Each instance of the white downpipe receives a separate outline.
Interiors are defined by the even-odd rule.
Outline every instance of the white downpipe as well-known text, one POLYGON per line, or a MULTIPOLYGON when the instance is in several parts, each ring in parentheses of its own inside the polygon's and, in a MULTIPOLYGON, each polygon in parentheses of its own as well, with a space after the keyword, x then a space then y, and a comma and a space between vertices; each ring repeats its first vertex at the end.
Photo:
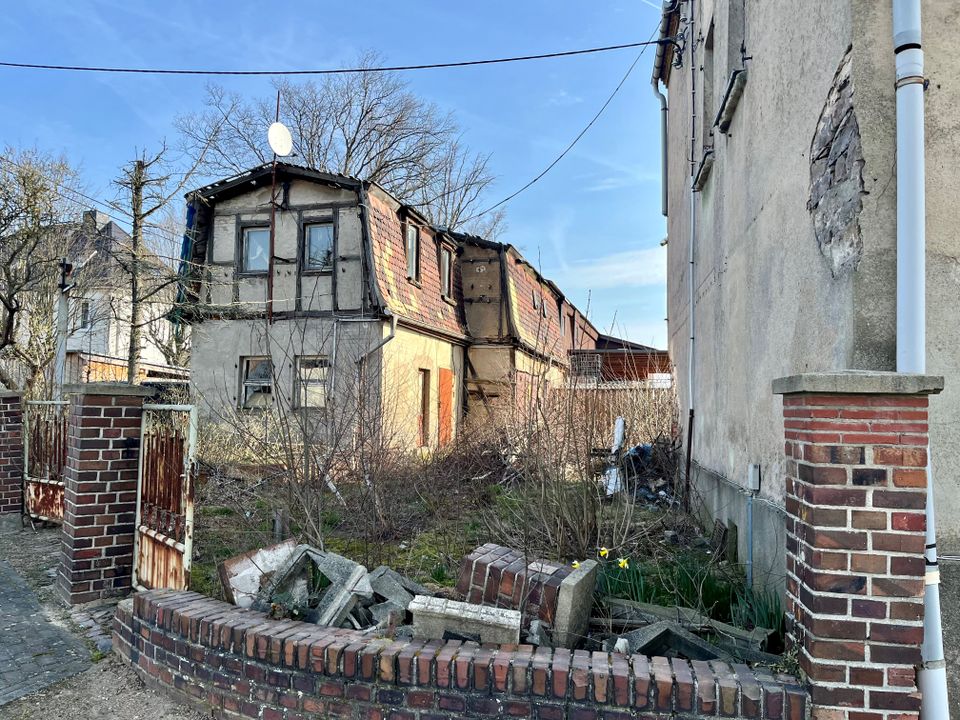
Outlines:
MULTIPOLYGON (((897 242, 897 371, 925 373, 925 203, 924 76, 921 25, 920 0, 893 0, 893 33, 896 64, 897 242)), ((922 664, 918 672, 918 686, 922 696, 921 719, 926 720, 948 720, 949 715, 940 605, 933 481, 928 447, 926 517, 926 567, 924 605, 924 638, 922 648, 922 664)))
POLYGON ((694 393, 695 371, 695 262, 696 228, 696 195, 694 186, 697 164, 697 138, 696 75, 695 48, 697 40, 695 36, 694 1, 690 0, 688 8, 689 16, 689 37, 687 43, 690 49, 691 116, 690 157, 689 220, 689 239, 688 256, 689 262, 688 271, 689 275, 688 292, 689 314, 688 318, 690 335, 689 342, 688 375, 688 409, 691 423, 695 406, 694 393))

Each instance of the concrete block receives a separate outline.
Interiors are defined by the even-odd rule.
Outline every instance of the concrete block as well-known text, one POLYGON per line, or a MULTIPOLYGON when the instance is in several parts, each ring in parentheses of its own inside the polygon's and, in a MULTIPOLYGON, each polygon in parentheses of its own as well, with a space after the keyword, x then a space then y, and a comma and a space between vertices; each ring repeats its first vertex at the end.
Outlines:
POLYGON ((592 611, 598 567, 597 561, 592 560, 581 561, 581 565, 562 581, 559 588, 553 634, 553 641, 556 647, 574 648, 582 637, 586 636, 592 611))
POLYGON ((521 615, 519 611, 470 604, 441 598, 417 595, 408 607, 413 616, 414 638, 443 639, 445 631, 461 634, 479 635, 480 641, 485 643, 518 644, 520 637, 521 615))
POLYGON ((679 624, 667 621, 663 621, 628 633, 623 636, 629 643, 630 652, 650 656, 684 658, 690 660, 720 660, 728 662, 733 661, 733 657, 720 648, 704 641, 683 628, 679 624))

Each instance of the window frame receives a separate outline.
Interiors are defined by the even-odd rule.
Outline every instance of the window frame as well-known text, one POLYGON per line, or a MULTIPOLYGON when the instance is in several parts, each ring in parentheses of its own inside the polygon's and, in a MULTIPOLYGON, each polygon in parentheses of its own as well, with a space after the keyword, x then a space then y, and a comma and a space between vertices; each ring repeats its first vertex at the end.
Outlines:
POLYGON ((454 286, 453 279, 453 252, 449 247, 441 246, 440 251, 440 268, 441 296, 446 299, 452 299, 454 286))
POLYGON ((239 229, 238 268, 238 274, 245 276, 264 276, 268 275, 270 266, 269 251, 269 224, 259 223, 242 224, 239 229), (248 234, 255 231, 266 231, 267 235, 266 260, 266 268, 253 270, 249 269, 247 264, 248 258, 247 247, 248 249, 248 234))
POLYGON ((303 231, 302 254, 302 272, 309 275, 332 274, 334 269, 337 239, 337 228, 334 218, 326 218, 304 219, 302 226, 303 231), (331 227, 330 236, 329 263, 322 267, 312 267, 310 263, 310 227, 327 226, 331 227))
POLYGON ((405 255, 407 279, 411 282, 419 285, 421 280, 422 238, 419 226, 409 221, 404 224, 404 251, 405 255), (415 240, 413 264, 413 274, 411 274, 411 250, 410 245, 411 231, 415 240))
POLYGON ((297 355, 294 361, 294 394, 295 408, 321 412, 326 410, 328 401, 329 390, 328 386, 330 375, 330 356, 321 354, 297 355), (326 364, 320 366, 324 371, 322 380, 305 381, 302 376, 302 364, 304 360, 315 361, 321 361, 326 364), (306 404, 305 400, 307 388, 312 385, 322 387, 323 399, 322 404, 306 404))
POLYGON ((91 301, 85 298, 81 298, 79 304, 79 317, 76 329, 79 330, 87 330, 92 326, 90 308, 91 310, 91 301))
POLYGON ((430 425, 431 403, 431 373, 430 369, 424 368, 418 368, 417 374, 419 397, 418 428, 418 447, 423 448, 430 447, 430 425))
POLYGON ((239 356, 239 383, 238 408, 242 410, 263 410, 272 407, 274 403, 275 389, 274 367, 272 357, 264 355, 239 356), (269 387, 270 405, 249 405, 250 397, 247 396, 247 388, 252 386, 269 387), (249 375, 252 363, 266 361, 269 365, 270 376, 268 380, 250 380, 249 375))

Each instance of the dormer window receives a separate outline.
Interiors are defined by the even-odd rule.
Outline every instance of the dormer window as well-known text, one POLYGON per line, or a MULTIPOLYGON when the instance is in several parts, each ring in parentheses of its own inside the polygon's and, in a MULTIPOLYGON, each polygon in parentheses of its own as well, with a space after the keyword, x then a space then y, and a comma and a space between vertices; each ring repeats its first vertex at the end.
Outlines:
POLYGON ((448 299, 453 297, 453 278, 452 253, 449 248, 441 247, 440 266, 441 294, 448 299))
POLYGON ((405 247, 407 267, 407 278, 415 282, 420 282, 420 235, 419 228, 411 223, 407 223, 405 233, 405 247))

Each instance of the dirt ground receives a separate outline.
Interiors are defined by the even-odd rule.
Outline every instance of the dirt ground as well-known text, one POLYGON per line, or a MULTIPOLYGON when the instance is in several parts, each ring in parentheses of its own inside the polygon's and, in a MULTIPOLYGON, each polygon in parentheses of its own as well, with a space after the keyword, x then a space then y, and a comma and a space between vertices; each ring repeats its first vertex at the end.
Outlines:
MULTIPOLYGON (((112 656, 102 656, 90 644, 91 654, 94 664, 85 672, 0 707, 0 720, 86 720, 90 718, 108 718, 120 720, 200 720, 204 716, 175 703, 145 687, 135 673, 112 656)), ((86 640, 82 629, 73 623, 67 610, 56 598, 53 569, 57 567, 60 538, 58 529, 51 528, 34 531, 28 527, 24 530, 0 531, 0 557, 10 563, 36 592, 45 611, 51 622, 66 627, 86 640)))

